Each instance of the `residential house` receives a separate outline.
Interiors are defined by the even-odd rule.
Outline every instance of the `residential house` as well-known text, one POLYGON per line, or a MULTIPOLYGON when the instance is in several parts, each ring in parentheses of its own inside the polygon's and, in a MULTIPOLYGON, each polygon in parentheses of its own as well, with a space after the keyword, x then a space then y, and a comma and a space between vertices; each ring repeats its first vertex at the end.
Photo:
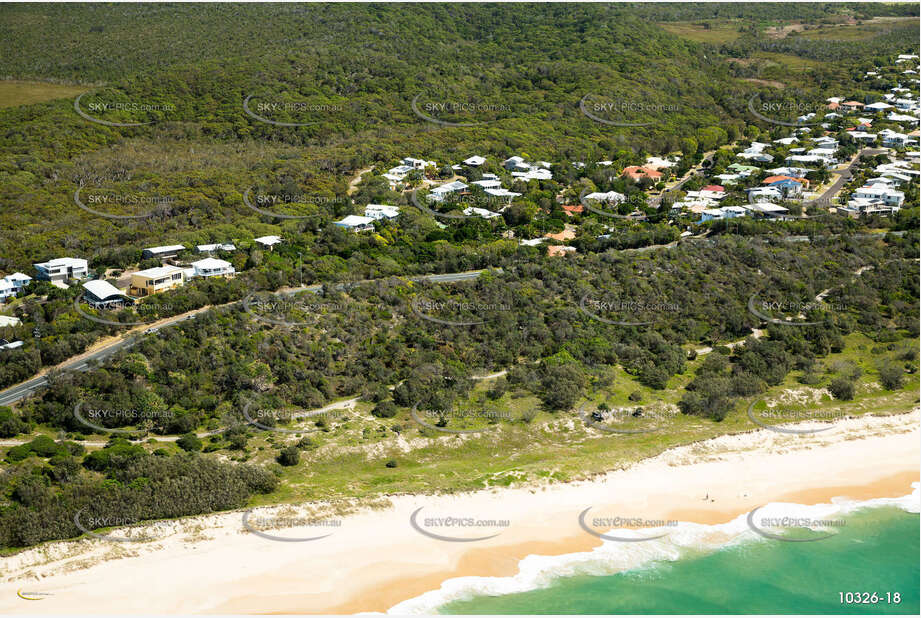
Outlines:
POLYGON ((420 159, 416 159, 412 157, 406 157, 401 160, 401 164, 410 168, 410 169, 423 170, 427 167, 436 167, 437 163, 434 161, 428 161, 420 159))
POLYGON ((864 108, 864 104, 854 100, 841 103, 841 107, 844 111, 849 112, 854 112, 862 110, 864 108))
POLYGON ((620 203, 626 200, 626 196, 625 195, 615 191, 611 191, 607 192, 595 192, 585 195, 583 199, 614 204, 620 203))
POLYGON ((170 266, 161 266, 136 272, 131 275, 129 290, 129 294, 136 297, 142 297, 155 294, 184 285, 185 279, 185 271, 181 268, 170 266))
POLYGON ((263 248, 271 249, 277 244, 281 243, 283 239, 276 235, 269 235, 261 237, 253 238, 255 243, 263 248))
POLYGON ((789 211, 788 209, 775 203, 767 201, 761 201, 748 205, 748 208, 752 213, 760 215, 766 218, 780 219, 784 218, 788 215, 789 211))
POLYGON ((905 134, 893 131, 889 129, 883 129, 879 134, 882 139, 882 145, 889 147, 904 147, 909 141, 909 136, 905 134))
POLYGON ((0 339, 0 350, 10 350, 22 347, 24 343, 21 341, 13 341, 11 342, 5 339, 0 339))
POLYGON ((22 323, 20 319, 12 316, 0 315, 0 328, 7 327, 12 327, 21 326, 22 323))
POLYGON ((4 301, 8 298, 13 297, 23 290, 26 285, 33 279, 19 271, 10 275, 0 278, 0 302, 4 301))
POLYGON ((181 252, 185 250, 184 245, 170 245, 166 246, 151 247, 144 249, 141 256, 146 259, 153 258, 165 259, 168 258, 174 258, 181 252))
POLYGON ((784 197, 785 199, 797 198, 801 196, 803 187, 803 184, 793 179, 784 179, 773 182, 769 186, 779 189, 784 197))
POLYGON ((37 279, 55 282, 62 282, 69 279, 80 279, 88 277, 88 261, 84 259, 67 257, 50 260, 46 262, 33 264, 37 272, 37 279))
POLYGON ((427 198, 434 201, 441 202, 449 195, 453 193, 462 192, 468 189, 468 185, 458 180, 433 188, 428 195, 427 198))
POLYGON ((490 219, 500 217, 501 215, 497 213, 490 211, 486 209, 475 207, 468 207, 463 210, 463 214, 467 216, 477 216, 481 217, 485 219, 490 219))
POLYGON ((197 261, 191 263, 192 271, 191 276, 196 277, 233 277, 235 273, 235 269, 230 262, 223 260, 210 257, 197 261))
POLYGON ((364 216, 375 220, 388 219, 394 219, 398 217, 400 213, 399 207, 379 204, 368 204, 365 209, 364 216))
POLYGON ((874 200, 878 200, 888 206, 896 206, 901 207, 905 198, 904 193, 893 189, 884 185, 872 185, 861 187, 856 189, 852 197, 859 199, 874 200))
POLYGON ((464 164, 471 167, 478 167, 484 164, 486 160, 485 158, 480 156, 474 155, 463 161, 464 164))
POLYGON ((337 226, 354 232, 361 232, 372 231, 374 227, 373 223, 375 219, 367 216, 349 215, 333 224, 337 226))
POLYGON ((877 102, 875 103, 869 104, 864 107, 864 111, 869 112, 883 112, 893 107, 893 105, 883 102, 877 102))
POLYGON ((661 181, 663 174, 655 169, 650 167, 640 166, 628 166, 622 171, 622 175, 625 175, 633 180, 637 181, 643 178, 648 178, 655 182, 661 181))
POLYGON ((560 257, 564 256, 569 253, 576 253, 576 247, 565 245, 549 245, 547 248, 547 255, 550 257, 560 257))
POLYGON ((223 251, 232 252, 236 250, 236 246, 231 243, 217 243, 213 244, 196 245, 196 251, 199 253, 209 253, 217 251, 223 251))
POLYGON ((521 156, 513 156, 502 162, 503 167, 510 171, 518 171, 525 172, 531 170, 531 165, 525 161, 521 156))
POLYGON ((96 308, 113 308, 133 304, 134 300, 108 282, 103 280, 93 280, 83 283, 83 287, 85 291, 83 298, 90 305, 96 308))
POLYGON ((505 198, 507 201, 509 205, 514 197, 518 197, 522 195, 521 193, 509 191, 504 188, 498 188, 496 189, 486 189, 485 193, 493 197, 500 198, 505 198))

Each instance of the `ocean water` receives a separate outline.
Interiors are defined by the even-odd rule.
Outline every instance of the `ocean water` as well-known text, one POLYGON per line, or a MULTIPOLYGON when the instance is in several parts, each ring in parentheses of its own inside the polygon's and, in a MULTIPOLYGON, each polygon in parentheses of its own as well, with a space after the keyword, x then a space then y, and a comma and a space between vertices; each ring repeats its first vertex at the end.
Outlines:
MULTIPOLYGON (((837 521, 836 527, 813 526, 805 529, 770 530, 788 538, 814 538, 814 542, 787 542, 762 537, 750 529, 745 516, 717 526, 682 523, 664 539, 635 543, 606 542, 594 551, 552 557, 532 555, 521 561, 517 576, 496 578, 468 577, 446 580, 441 588, 395 606, 390 613, 495 614, 723 614, 731 613, 876 614, 919 614, 919 495, 917 485, 913 494, 900 499, 854 502, 838 501, 824 505, 767 505, 758 513, 837 521), (877 603, 842 603, 841 593, 878 593, 877 603), (887 602, 886 594, 899 592, 899 604, 891 594, 887 602)), ((618 536, 627 536, 631 531, 619 531, 618 536)))

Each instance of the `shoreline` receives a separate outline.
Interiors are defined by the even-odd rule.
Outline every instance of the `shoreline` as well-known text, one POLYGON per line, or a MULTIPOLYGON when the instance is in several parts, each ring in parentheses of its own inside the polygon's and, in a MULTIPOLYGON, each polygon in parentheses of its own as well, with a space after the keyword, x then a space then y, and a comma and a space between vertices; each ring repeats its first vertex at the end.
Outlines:
MULTIPOLYGON (((453 495, 392 497, 390 506, 376 511, 366 507, 344 517, 330 538, 305 543, 274 542, 247 532, 240 526, 240 512, 201 516, 168 523, 171 533, 151 543, 116 543, 93 539, 57 542, 4 558, 0 611, 26 613, 244 613, 275 614, 384 612, 402 602, 439 589, 446 580, 467 576, 508 577, 519 573, 521 560, 530 555, 554 556, 591 551, 604 543, 579 527, 578 514, 590 506, 598 514, 720 525, 771 501, 821 505, 836 497, 857 500, 905 497, 919 477, 918 411, 894 416, 850 419, 823 433, 796 437, 766 430, 717 438, 672 449, 624 469, 600 475, 590 480, 533 487, 504 488, 453 495), (422 507, 424 515, 506 520, 510 523, 493 538, 473 543, 444 542, 420 534, 409 523, 410 514, 422 507), (15 597, 18 589, 48 594, 37 603, 15 597)), ((257 508, 259 516, 288 513, 296 506, 257 508)), ((305 528, 271 530, 276 536, 305 537, 305 528)), ((470 530, 455 529, 452 534, 471 536, 470 530)))

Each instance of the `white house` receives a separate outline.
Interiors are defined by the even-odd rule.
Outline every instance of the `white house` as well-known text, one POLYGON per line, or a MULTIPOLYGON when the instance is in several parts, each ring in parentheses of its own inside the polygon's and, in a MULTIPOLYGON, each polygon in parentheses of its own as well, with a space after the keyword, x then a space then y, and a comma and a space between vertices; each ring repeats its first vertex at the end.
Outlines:
POLYGON ((789 211, 787 208, 771 202, 764 201, 751 204, 747 208, 753 212, 768 218, 782 218, 786 216, 789 211))
POLYGON ((199 253, 209 253, 221 250, 231 252, 236 250, 236 246, 231 243, 216 243, 214 244, 205 244, 196 246, 196 251, 199 253))
POLYGON ((584 196, 584 200, 590 200, 615 204, 620 203, 626 200, 626 196, 625 195, 615 191, 611 191, 607 192, 596 192, 590 193, 584 196))
POLYGON ((191 263, 193 277, 233 276, 235 273, 235 269, 230 262, 223 260, 210 257, 197 261, 191 263))
POLYGON ((513 156, 502 162, 503 167, 512 171, 527 171, 531 169, 531 165, 525 161, 521 156, 513 156))
POLYGON ((37 272, 37 279, 55 282, 61 282, 67 279, 80 279, 88 277, 88 261, 84 259, 67 257, 50 260, 46 262, 33 264, 37 272))
POLYGON ((875 103, 869 104, 864 107, 864 111, 879 112, 883 112, 893 107, 892 105, 887 103, 881 102, 877 102, 875 103))
POLYGON ((552 172, 548 169, 540 167, 530 168, 529 171, 524 172, 512 171, 511 176, 527 181, 536 180, 548 180, 552 179, 552 172))
POLYGON ((473 167, 478 167, 484 164, 486 160, 485 158, 480 156, 474 155, 463 161, 465 165, 473 167))
POLYGON ((512 198, 521 196, 521 193, 513 192, 508 190, 504 188, 499 188, 495 189, 486 189, 485 193, 493 197, 502 198, 507 198, 507 201, 510 205, 512 198))
POLYGON ((380 204, 368 204, 365 209, 364 216, 373 220, 390 219, 394 219, 400 215, 400 207, 380 204))
POLYGON ((184 245, 169 245, 165 246, 161 246, 145 248, 142 253, 142 258, 167 258, 176 257, 178 253, 185 250, 184 245))
POLYGON ((267 236, 259 237, 254 239, 254 242, 261 246, 265 248, 271 249, 274 245, 281 243, 283 239, 276 235, 269 235, 267 236))
POLYGON ((474 207, 469 207, 463 210, 463 214, 469 216, 479 216, 485 219, 490 219, 502 216, 497 213, 485 209, 474 207))
POLYGON ((493 189, 501 187, 501 181, 497 179, 484 179, 482 180, 474 181, 470 184, 479 186, 485 189, 493 189))
POLYGON ((883 129, 879 134, 882 139, 882 145, 890 147, 904 147, 909 141, 909 136, 905 134, 893 131, 888 129, 883 129))
POLYGON ((414 169, 422 170, 427 167, 434 167, 438 164, 434 161, 428 161, 420 159, 416 159, 412 157, 406 157, 401 160, 402 165, 410 168, 411 170, 414 169))
POLYGON ((428 199, 440 202, 444 200, 449 194, 465 190, 469 187, 466 184, 460 181, 454 181, 437 187, 433 188, 428 195, 428 199))
POLYGON ((877 185, 860 187, 854 192, 853 197, 859 199, 874 200, 878 200, 889 206, 896 206, 901 207, 904 201, 904 193, 883 185, 877 185))
POLYGON ((0 302, 19 293, 33 279, 19 271, 10 275, 0 278, 0 302))
POLYGON ((372 231, 374 228, 373 223, 375 219, 366 216, 352 215, 348 215, 341 220, 334 223, 337 226, 351 231, 358 232, 372 231))
POLYGON ((109 308, 113 306, 122 306, 133 302, 128 296, 106 281, 102 280, 94 280, 83 283, 83 287, 85 291, 84 298, 91 306, 98 308, 109 308))
POLYGON ((13 327, 21 325, 21 320, 18 318, 10 316, 0 315, 0 328, 5 327, 13 327))

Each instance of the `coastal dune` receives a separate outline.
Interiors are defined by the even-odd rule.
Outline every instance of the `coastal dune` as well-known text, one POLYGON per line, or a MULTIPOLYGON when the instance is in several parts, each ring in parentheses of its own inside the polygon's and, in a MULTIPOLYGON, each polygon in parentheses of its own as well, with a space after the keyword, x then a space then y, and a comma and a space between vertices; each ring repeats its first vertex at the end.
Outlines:
MULTIPOLYGON (((660 532, 653 522, 699 524, 719 527, 771 502, 806 505, 905 497, 919 479, 919 414, 844 420, 822 433, 796 435, 760 430, 672 449, 630 467, 578 482, 491 490, 447 496, 395 496, 385 508, 362 508, 346 516, 325 515, 322 523, 304 521, 306 510, 286 506, 255 509, 247 523, 271 521, 296 524, 264 529, 264 537, 248 531, 240 511, 151 525, 150 541, 126 543, 94 538, 46 544, 2 559, 0 611, 23 613, 331 613, 432 611, 441 592, 465 583, 455 578, 508 578, 534 566, 536 558, 591 552, 605 544, 606 560, 628 568, 662 545, 660 541, 611 543, 594 535, 618 528, 618 538, 652 537, 660 532), (619 519, 628 525, 598 527, 602 523, 619 519)), ((545 558, 555 565, 554 574, 566 574, 566 562, 545 558)))

